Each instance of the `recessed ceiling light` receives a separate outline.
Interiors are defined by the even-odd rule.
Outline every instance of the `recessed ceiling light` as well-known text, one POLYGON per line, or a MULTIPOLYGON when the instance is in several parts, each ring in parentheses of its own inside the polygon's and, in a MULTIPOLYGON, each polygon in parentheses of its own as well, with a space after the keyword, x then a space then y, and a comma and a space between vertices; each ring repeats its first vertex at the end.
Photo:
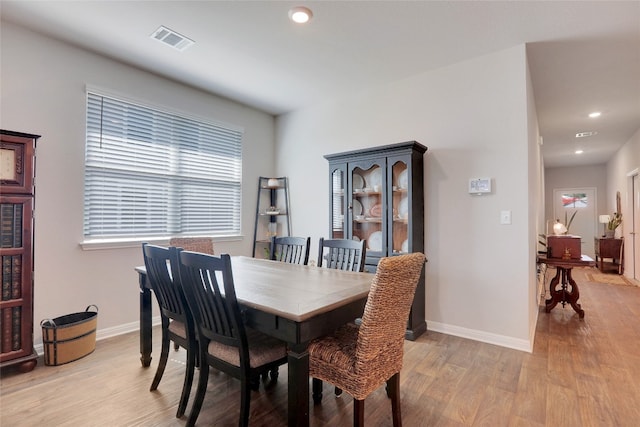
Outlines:
POLYGON ((577 149, 575 152, 575 154, 582 154, 584 151, 580 149, 577 149))
POLYGON ((576 133, 576 138, 590 137, 591 136, 597 135, 598 132, 594 131, 588 131, 586 132, 582 132, 576 133))
POLYGON ((596 118, 600 116, 601 116, 601 112, 593 112, 588 115, 591 118, 596 118))
POLYGON ((293 22, 301 24, 306 23, 311 19, 313 15, 311 10, 307 8, 302 6, 291 8, 288 13, 289 17, 293 22))

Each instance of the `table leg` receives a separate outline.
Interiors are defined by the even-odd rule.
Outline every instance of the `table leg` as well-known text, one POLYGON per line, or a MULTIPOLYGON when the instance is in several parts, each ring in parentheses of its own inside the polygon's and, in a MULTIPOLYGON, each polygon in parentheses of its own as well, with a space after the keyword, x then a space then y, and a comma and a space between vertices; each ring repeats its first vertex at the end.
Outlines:
POLYGON ((548 314, 558 303, 562 303, 563 307, 568 302, 574 310, 578 313, 580 318, 584 318, 584 310, 581 309, 581 305, 577 302, 579 298, 579 289, 577 284, 571 276, 571 268, 556 267, 556 274, 550 283, 550 292, 551 298, 546 300, 545 310, 548 314), (561 283, 560 289, 556 288, 559 283, 561 283))
POLYGON ((560 280, 562 272, 561 273, 562 268, 556 267, 556 275, 552 279, 549 286, 550 298, 546 300, 545 308, 545 312, 549 313, 562 299, 562 290, 557 290, 556 287, 560 280))
POLYGON ((309 362, 308 343, 294 344, 289 343, 288 362, 288 427, 309 427, 309 362))
POLYGON ((151 365, 152 337, 152 320, 151 297, 151 291, 146 285, 146 275, 140 274, 139 277, 140 293, 139 297, 140 311, 140 351, 141 355, 140 359, 143 367, 147 367, 151 365))
POLYGON ((577 284, 572 277, 571 274, 572 269, 567 269, 567 275, 565 285, 565 301, 571 304, 572 308, 578 313, 580 318, 584 318, 585 312, 581 309, 581 305, 577 302, 580 296, 579 289, 577 284), (567 282, 571 285, 571 290, 566 289, 567 282))

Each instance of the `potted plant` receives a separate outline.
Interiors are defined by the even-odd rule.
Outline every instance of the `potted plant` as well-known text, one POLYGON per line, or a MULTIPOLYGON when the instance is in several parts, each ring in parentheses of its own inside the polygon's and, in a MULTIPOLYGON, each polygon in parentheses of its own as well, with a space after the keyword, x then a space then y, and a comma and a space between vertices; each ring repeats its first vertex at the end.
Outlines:
POLYGON ((607 228, 605 232, 605 237, 608 238, 613 238, 615 234, 615 231, 617 228, 622 222, 622 217, 621 213, 617 212, 614 212, 609 221, 607 224, 607 228))

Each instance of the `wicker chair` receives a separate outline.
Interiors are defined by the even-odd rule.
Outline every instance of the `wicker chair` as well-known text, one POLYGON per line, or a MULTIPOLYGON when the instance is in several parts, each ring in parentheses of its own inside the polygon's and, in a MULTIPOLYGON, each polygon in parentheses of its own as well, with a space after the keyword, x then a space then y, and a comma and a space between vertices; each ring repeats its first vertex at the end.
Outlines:
POLYGON ((320 238, 319 242, 318 259, 317 264, 320 268, 324 264, 328 268, 343 270, 360 272, 364 271, 365 258, 366 254, 366 240, 356 241, 348 239, 328 239, 320 238))
POLYGON ((176 237, 170 239, 169 245, 181 248, 187 251, 203 253, 211 255, 214 255, 214 249, 213 238, 207 237, 176 237))
POLYGON ((186 369, 182 392, 176 415, 179 418, 184 414, 192 385, 196 360, 197 348, 193 318, 189 309, 182 289, 173 278, 178 278, 178 253, 176 249, 150 245, 144 243, 142 247, 148 280, 160 307, 162 338, 161 353, 159 363, 151 386, 150 391, 156 390, 162 378, 167 363, 170 340, 187 350, 187 360, 186 369))
POLYGON ((277 237, 273 236, 270 247, 270 259, 290 263, 307 265, 309 256, 310 244, 310 237, 277 237))
POLYGON ((425 260, 423 253, 413 253, 405 255, 383 258, 379 262, 365 308, 360 326, 350 323, 341 327, 331 335, 312 341, 309 346, 310 374, 313 378, 313 399, 316 404, 320 403, 322 396, 322 381, 329 382, 354 396, 354 426, 364 426, 364 399, 386 381, 388 394, 391 399, 393 422, 394 427, 401 427, 401 417, 399 383, 399 377, 403 359, 403 348, 406 324, 416 288, 425 260))
POLYGON ((219 257, 198 253, 181 251, 179 255, 180 261, 180 280, 195 321, 199 348, 200 370, 196 394, 187 423, 188 427, 194 425, 201 409, 209 378, 209 366, 241 380, 241 396, 239 426, 247 426, 249 421, 251 393, 253 379, 259 381, 260 374, 270 371, 287 362, 287 349, 285 343, 245 327, 236 297, 229 255, 224 254, 219 257))

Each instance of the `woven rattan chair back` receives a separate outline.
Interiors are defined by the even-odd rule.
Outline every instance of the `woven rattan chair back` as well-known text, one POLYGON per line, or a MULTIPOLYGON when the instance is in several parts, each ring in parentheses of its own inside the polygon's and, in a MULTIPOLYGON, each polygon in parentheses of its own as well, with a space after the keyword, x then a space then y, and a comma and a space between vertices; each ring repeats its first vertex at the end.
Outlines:
POLYGON ((176 237, 170 239, 169 245, 181 248, 187 251, 197 252, 212 255, 214 254, 214 247, 213 238, 209 237, 176 237))
POLYGON ((364 271, 364 267, 366 254, 366 240, 358 241, 347 239, 329 239, 319 238, 318 258, 317 265, 320 267, 324 266, 327 268, 360 272, 364 271))
POLYGON ((194 425, 199 414, 207 387, 210 366, 241 380, 240 426, 247 426, 249 419, 251 381, 287 362, 286 344, 245 328, 236 296, 231 265, 231 258, 226 253, 219 257, 195 252, 181 251, 180 256, 180 280, 195 320, 201 364, 198 385, 191 412, 187 422, 188 427, 194 425), (261 354, 257 357, 251 349, 252 345, 260 346, 261 354))
POLYGON ((180 417, 184 414, 188 400, 192 383, 197 349, 193 319, 181 287, 175 279, 179 276, 178 257, 178 250, 174 247, 169 248, 151 245, 143 243, 143 253, 146 270, 147 278, 159 305, 161 317, 162 331, 162 343, 160 359, 156 373, 150 389, 153 390, 157 389, 165 369, 168 358, 169 345, 171 341, 187 350, 187 365, 181 398, 176 416, 180 417))
POLYGON ((310 246, 310 237, 294 237, 290 236, 282 237, 277 237, 273 236, 270 247, 270 259, 290 263, 307 265, 309 256, 310 246))
POLYGON ((341 327, 329 336, 312 341, 309 347, 310 361, 310 374, 313 378, 313 396, 316 403, 320 402, 322 394, 322 381, 328 381, 354 397, 354 426, 364 426, 364 399, 372 392, 386 382, 388 393, 391 398, 393 419, 394 426, 399 427, 401 423, 399 381, 399 374, 402 367, 404 337, 408 318, 416 287, 423 270, 425 258, 421 252, 404 255, 382 258, 378 265, 367 300, 360 326, 350 323, 341 327))
POLYGON ((355 355, 357 370, 372 372, 378 369, 368 364, 367 360, 373 355, 389 355, 384 357, 384 365, 393 364, 398 371, 402 365, 404 339, 408 319, 416 288, 426 259, 422 253, 413 253, 401 256, 382 258, 379 263, 371 287, 360 325, 355 355))

